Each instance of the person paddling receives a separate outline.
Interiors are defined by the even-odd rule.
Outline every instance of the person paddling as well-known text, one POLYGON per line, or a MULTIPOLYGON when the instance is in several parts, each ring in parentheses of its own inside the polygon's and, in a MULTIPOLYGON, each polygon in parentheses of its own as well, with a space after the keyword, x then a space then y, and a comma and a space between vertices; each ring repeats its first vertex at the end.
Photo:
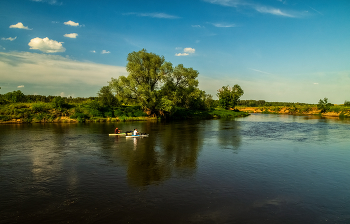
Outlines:
POLYGON ((138 129, 134 129, 133 135, 138 135, 140 133, 136 130, 138 129))
POLYGON ((118 127, 116 127, 115 132, 115 134, 120 134, 121 132, 120 128, 119 130, 118 127))

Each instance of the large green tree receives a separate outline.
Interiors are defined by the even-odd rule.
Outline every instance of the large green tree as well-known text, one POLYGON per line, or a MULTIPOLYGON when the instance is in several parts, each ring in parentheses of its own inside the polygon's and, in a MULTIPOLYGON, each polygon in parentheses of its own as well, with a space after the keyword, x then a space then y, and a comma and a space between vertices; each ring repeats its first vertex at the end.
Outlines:
POLYGON ((141 51, 128 53, 126 70, 130 74, 126 77, 121 75, 119 78, 111 80, 110 85, 120 100, 125 103, 135 103, 140 105, 144 109, 155 110, 160 100, 159 90, 162 80, 164 80, 165 76, 172 72, 172 65, 170 62, 166 62, 163 56, 160 56, 153 53, 148 53, 144 48, 141 51))
POLYGON ((227 109, 234 108, 237 104, 240 98, 244 93, 244 92, 240 86, 236 84, 232 87, 228 86, 224 86, 220 89, 218 91, 217 95, 219 99, 219 103, 220 107, 227 109))
POLYGON ((180 64, 174 68, 170 62, 166 62, 164 57, 148 52, 143 48, 141 51, 129 53, 127 60, 128 62, 126 68, 129 76, 121 76, 117 79, 113 79, 109 82, 110 86, 116 94, 118 99, 125 103, 140 105, 144 110, 148 110, 152 113, 160 111, 172 112, 177 107, 182 107, 189 108, 197 106, 198 103, 205 92, 198 89, 198 71, 191 68, 186 68, 181 64, 180 64))

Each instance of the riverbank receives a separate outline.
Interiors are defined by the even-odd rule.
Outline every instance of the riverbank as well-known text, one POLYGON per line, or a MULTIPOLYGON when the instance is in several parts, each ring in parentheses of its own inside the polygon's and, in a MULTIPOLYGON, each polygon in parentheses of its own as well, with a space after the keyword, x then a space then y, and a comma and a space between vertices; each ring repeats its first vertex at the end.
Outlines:
POLYGON ((241 111, 242 111, 250 113, 255 113, 276 114, 282 114, 303 115, 316 115, 326 117, 350 118, 350 109, 349 107, 341 106, 332 106, 328 111, 324 112, 323 112, 315 106, 301 105, 303 106, 296 105, 298 106, 285 107, 287 106, 281 107, 283 106, 253 107, 236 107, 241 111))
POLYGON ((151 115, 146 112, 142 111, 140 107, 136 106, 123 106, 105 109, 102 106, 99 110, 94 108, 88 104, 70 104, 63 108, 55 108, 49 103, 12 103, 14 104, 0 105, 0 124, 25 123, 58 123, 99 122, 110 122, 133 121, 145 121, 162 119, 169 120, 201 119, 210 119, 229 118, 250 116, 248 112, 227 110, 219 108, 211 110, 191 110, 180 108, 171 114, 160 116, 151 115))

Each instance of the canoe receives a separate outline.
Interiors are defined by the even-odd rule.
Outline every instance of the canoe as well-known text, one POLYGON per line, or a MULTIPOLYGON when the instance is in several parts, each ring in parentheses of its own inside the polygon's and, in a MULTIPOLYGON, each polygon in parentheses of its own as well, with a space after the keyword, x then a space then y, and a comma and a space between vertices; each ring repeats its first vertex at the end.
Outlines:
POLYGON ((118 134, 109 134, 109 136, 113 136, 122 135, 126 135, 126 133, 120 133, 118 134))

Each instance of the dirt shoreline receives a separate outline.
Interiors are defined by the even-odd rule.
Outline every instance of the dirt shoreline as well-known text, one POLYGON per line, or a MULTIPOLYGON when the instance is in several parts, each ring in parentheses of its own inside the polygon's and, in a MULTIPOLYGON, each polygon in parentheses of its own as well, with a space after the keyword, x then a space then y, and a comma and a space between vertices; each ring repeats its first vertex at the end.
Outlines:
MULTIPOLYGON (((342 111, 337 112, 331 111, 333 112, 329 112, 321 113, 321 110, 319 110, 315 107, 316 108, 311 108, 311 110, 303 112, 298 111, 298 112, 291 111, 290 108, 286 107, 279 107, 277 111, 275 108, 277 107, 239 107, 238 109, 241 111, 252 113, 260 113, 277 114, 281 114, 300 115, 315 115, 325 117, 333 117, 333 118, 337 117, 339 118, 342 113, 342 111)), ((346 116, 350 116, 350 112, 343 114, 346 116)))

